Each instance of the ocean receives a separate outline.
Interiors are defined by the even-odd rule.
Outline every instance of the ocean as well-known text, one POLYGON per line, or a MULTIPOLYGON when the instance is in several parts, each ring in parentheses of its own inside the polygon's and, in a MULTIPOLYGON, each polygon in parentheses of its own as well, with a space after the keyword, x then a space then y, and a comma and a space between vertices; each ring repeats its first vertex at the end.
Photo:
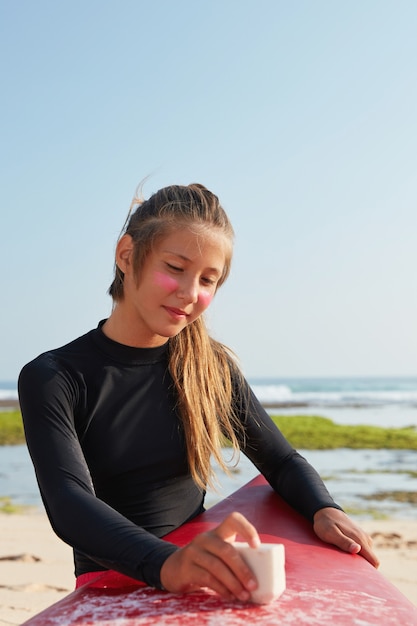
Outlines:
MULTIPOLYGON (((417 377, 387 378, 347 378, 311 378, 251 379, 250 383, 255 393, 270 413, 291 415, 296 414, 320 415, 331 418, 336 423, 377 425, 387 427, 417 427, 417 377)), ((417 493, 417 451, 395 450, 343 450, 300 450, 321 475, 334 499, 358 518, 370 517, 370 513, 416 519, 415 504, 410 501, 399 502, 394 499, 380 499, 381 492, 392 492, 417 493)), ((2 446, 0 450, 0 495, 10 497, 17 503, 41 507, 41 502, 26 446, 2 446)), ((225 497, 257 474, 256 468, 242 455, 239 464, 233 471, 231 476, 227 476, 217 469, 220 484, 218 491, 208 491, 206 501, 208 507, 221 497, 225 497)), ((0 400, 17 399, 16 383, 0 381, 0 400)))
POLYGON ((0 381, 0 401, 9 399, 16 400, 18 396, 17 391, 17 382, 13 381, 0 381))
POLYGON ((271 379, 254 379, 250 380, 252 386, 259 399, 266 402, 301 403, 316 405, 365 407, 397 404, 402 405, 413 405, 417 408, 417 377, 395 378, 362 377, 364 378, 305 378, 271 379))
MULTIPOLYGON (((390 406, 394 407, 411 407, 417 410, 417 377, 407 377, 317 378, 284 378, 280 379, 258 378, 248 379, 255 393, 262 402, 278 406, 309 406, 339 408, 366 408, 390 406)), ((0 400, 11 399, 17 399, 17 383, 13 381, 0 381, 0 400)))

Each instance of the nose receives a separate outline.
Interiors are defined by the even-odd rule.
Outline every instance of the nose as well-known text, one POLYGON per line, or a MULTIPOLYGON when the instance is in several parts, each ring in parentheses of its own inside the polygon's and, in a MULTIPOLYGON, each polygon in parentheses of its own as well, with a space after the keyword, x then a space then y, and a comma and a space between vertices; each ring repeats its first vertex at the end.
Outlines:
POLYGON ((181 283, 177 292, 178 297, 186 304, 192 304, 198 302, 199 292, 199 286, 197 280, 192 279, 188 280, 185 280, 181 283))

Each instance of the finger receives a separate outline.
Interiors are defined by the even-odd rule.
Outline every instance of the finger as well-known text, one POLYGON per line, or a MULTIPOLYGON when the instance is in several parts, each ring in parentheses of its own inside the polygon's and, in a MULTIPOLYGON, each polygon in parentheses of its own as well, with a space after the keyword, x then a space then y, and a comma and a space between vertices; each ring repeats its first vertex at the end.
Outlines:
POLYGON ((217 567, 220 572, 217 576, 209 569, 217 569, 216 567, 213 562, 198 543, 202 543, 203 536, 199 535, 194 541, 183 548, 178 550, 169 556, 162 566, 160 576, 163 587, 168 591, 176 593, 189 593, 207 587, 218 593, 225 599, 231 599, 236 597, 244 590, 237 580, 235 589, 231 584, 233 592, 224 583, 221 578, 225 579, 225 574, 221 572, 221 568, 217 567))
POLYGON ((225 541, 231 542, 235 540, 237 535, 240 535, 251 547, 255 548, 259 547, 260 543, 259 535, 255 527, 241 514, 237 512, 234 512, 226 517, 225 519, 213 532, 225 541))
POLYGON ((347 515, 343 512, 333 508, 325 508, 318 511, 314 517, 314 530, 321 539, 329 543, 333 543, 345 551, 353 554, 358 553, 371 563, 375 567, 379 567, 379 561, 372 549, 372 538, 346 516, 347 515))
POLYGON ((362 531, 355 532, 350 529, 346 531, 342 528, 336 525, 335 528, 338 532, 340 537, 340 543, 335 543, 342 549, 347 552, 354 554, 359 554, 371 563, 375 567, 379 567, 379 560, 372 549, 372 541, 371 537, 362 531))
POLYGON ((371 548, 365 547, 367 546, 362 546, 359 554, 363 557, 372 565, 376 568, 378 568, 380 564, 380 562, 378 558, 371 548))
POLYGON ((199 568, 202 577, 199 582, 203 586, 207 586, 224 596, 228 595, 243 601, 249 600, 250 596, 250 592, 257 588, 257 583, 252 572, 239 553, 232 545, 217 538, 210 546, 210 550, 204 551, 197 551, 194 557, 194 561, 199 568))
POLYGON ((236 597, 242 600, 249 599, 250 592, 257 588, 257 581, 252 571, 236 548, 230 543, 220 538, 216 533, 216 530, 201 535, 197 537, 193 545, 189 545, 190 550, 195 550, 192 557, 194 561, 200 567, 208 571, 219 580, 236 597))
POLYGON ((364 558, 372 565, 376 568, 378 568, 380 563, 378 558, 373 550, 373 543, 372 539, 368 534, 361 531, 360 535, 357 539, 357 541, 360 546, 360 550, 358 553, 364 558))
POLYGON ((201 590, 203 588, 208 588, 220 595, 223 599, 231 601, 236 599, 237 596, 232 593, 224 584, 214 576, 213 576, 206 570, 197 566, 196 565, 193 575, 194 583, 187 586, 187 588, 183 590, 186 593, 190 593, 201 590))
POLYGON ((355 554, 359 554, 364 558, 372 565, 376 568, 378 568, 380 563, 378 558, 372 549, 372 543, 366 539, 362 540, 360 539, 357 541, 351 541, 350 546, 345 551, 355 554))

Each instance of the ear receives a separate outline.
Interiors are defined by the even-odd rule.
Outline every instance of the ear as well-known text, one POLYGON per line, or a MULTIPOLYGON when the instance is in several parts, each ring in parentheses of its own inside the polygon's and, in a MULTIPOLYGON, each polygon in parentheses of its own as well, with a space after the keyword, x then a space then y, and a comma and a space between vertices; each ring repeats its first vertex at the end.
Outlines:
POLYGON ((116 264, 123 273, 126 273, 129 267, 131 267, 131 261, 133 253, 133 241, 131 235, 125 234, 121 238, 118 242, 116 247, 116 251, 115 258, 116 264))

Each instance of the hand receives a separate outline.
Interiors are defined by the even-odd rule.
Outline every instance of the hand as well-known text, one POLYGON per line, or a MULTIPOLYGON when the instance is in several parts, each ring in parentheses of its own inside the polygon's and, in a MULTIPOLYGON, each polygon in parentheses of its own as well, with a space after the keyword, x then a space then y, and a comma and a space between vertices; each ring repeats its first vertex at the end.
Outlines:
POLYGON ((227 600, 234 599, 245 601, 249 600, 251 591, 257 588, 257 583, 251 570, 245 563, 238 552, 231 544, 238 534, 253 547, 258 547, 260 543, 259 535, 253 525, 240 513, 235 512, 226 517, 224 521, 213 530, 196 536, 189 544, 170 555, 163 564, 160 575, 162 585, 167 591, 179 593, 188 593, 205 587, 213 590, 227 600))
POLYGON ((314 530, 318 537, 324 541, 335 545, 345 551, 354 554, 359 553, 375 567, 379 567, 379 561, 372 549, 372 541, 371 537, 357 526, 344 512, 334 508, 327 507, 315 512, 313 525, 314 530))

